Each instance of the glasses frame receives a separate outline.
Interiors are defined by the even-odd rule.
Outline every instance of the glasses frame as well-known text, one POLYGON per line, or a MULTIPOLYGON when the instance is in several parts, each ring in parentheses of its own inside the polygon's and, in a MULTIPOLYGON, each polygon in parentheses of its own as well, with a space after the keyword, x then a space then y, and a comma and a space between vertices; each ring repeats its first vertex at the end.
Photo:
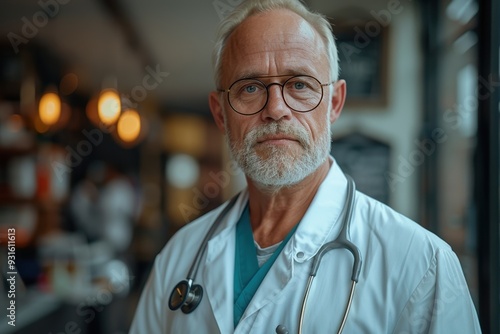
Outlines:
POLYGON ((244 78, 239 79, 235 81, 226 89, 219 89, 216 91, 223 93, 227 93, 227 99, 228 103, 233 111, 241 115, 247 116, 251 116, 260 113, 267 106, 269 99, 269 87, 273 85, 277 85, 281 87, 281 92, 282 98, 285 103, 287 107, 296 112, 302 113, 306 113, 311 111, 317 108, 321 104, 324 94, 323 87, 328 86, 334 83, 334 81, 326 83, 322 83, 316 78, 310 75, 300 74, 296 75, 286 75, 268 76, 264 76, 244 78), (285 98, 284 93, 284 87, 287 82, 298 77, 307 77, 312 79, 316 81, 320 84, 321 90, 321 96, 317 104, 312 108, 308 110, 304 111, 300 111, 293 108, 288 104, 285 98), (233 106, 229 97, 230 92, 232 87, 239 82, 244 80, 254 80, 262 84, 262 86, 266 88, 266 100, 262 108, 255 112, 251 113, 242 113, 236 110, 233 106), (266 85, 263 81, 258 79, 273 78, 279 78, 281 77, 290 77, 282 83, 276 82, 272 82, 266 85))

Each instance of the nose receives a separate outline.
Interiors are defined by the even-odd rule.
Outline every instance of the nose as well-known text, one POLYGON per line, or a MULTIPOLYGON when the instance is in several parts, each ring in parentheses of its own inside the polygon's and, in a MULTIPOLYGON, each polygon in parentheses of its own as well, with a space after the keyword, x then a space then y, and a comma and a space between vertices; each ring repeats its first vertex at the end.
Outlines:
POLYGON ((282 86, 278 83, 272 83, 267 86, 268 96, 267 104, 261 113, 261 117, 265 120, 272 120, 276 121, 282 119, 291 119, 292 110, 288 106, 285 102, 282 92, 282 86))

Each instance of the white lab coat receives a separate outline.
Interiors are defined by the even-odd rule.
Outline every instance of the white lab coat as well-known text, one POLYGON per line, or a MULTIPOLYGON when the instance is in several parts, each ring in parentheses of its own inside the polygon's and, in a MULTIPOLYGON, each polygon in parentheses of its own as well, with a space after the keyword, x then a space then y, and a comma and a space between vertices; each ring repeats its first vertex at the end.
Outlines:
MULTIPOLYGON (((297 333, 299 315, 312 258, 324 243, 338 236, 341 226, 341 212, 346 200, 347 180, 335 162, 294 234, 276 260, 248 306, 237 327, 233 329, 233 283, 235 243, 235 226, 248 198, 248 193, 244 192, 209 242, 195 281, 203 287, 204 293, 201 303, 194 312, 185 315, 181 310, 171 311, 168 306, 168 299, 175 285, 185 279, 203 238, 221 209, 216 209, 184 227, 170 240, 156 259, 154 267, 140 300, 131 329, 131 334, 180 333, 274 333, 277 325, 283 325, 292 333, 297 333)), ((395 211, 357 191, 349 238, 361 251, 363 263, 351 310, 343 333, 480 333, 478 319, 457 257, 445 242, 395 211)), ((336 333, 348 299, 353 258, 349 251, 343 250, 332 250, 324 256, 310 292, 304 322, 304 333, 336 333)))

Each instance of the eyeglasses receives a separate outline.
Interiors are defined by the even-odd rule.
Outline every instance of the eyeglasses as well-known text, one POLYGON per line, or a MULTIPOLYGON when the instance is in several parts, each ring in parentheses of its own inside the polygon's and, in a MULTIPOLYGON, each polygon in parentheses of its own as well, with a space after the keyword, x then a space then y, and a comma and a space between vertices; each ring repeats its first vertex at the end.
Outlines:
MULTIPOLYGON (((246 78, 235 81, 228 89, 218 91, 228 93, 228 103, 234 111, 243 115, 253 115, 258 113, 264 109, 268 102, 269 98, 269 87, 273 85, 277 85, 281 87, 281 91, 284 102, 289 108, 297 112, 308 112, 314 110, 321 102, 323 95, 323 87, 331 85, 333 82, 322 84, 314 77, 307 75, 297 75, 289 78, 282 84, 274 82, 267 85, 257 78, 246 78)), ((271 77, 283 77, 288 75, 282 75, 280 76, 268 76, 271 77)), ((258 77, 262 79, 266 77, 258 77)))

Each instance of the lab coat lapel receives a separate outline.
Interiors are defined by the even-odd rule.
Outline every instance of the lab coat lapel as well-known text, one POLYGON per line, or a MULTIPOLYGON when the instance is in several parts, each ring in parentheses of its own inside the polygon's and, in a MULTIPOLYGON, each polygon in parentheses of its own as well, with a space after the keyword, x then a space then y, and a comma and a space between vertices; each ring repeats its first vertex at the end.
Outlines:
MULTIPOLYGON (((246 330, 251 324, 252 328, 262 328, 262 324, 259 324, 259 319, 263 319, 266 317, 252 317, 255 313, 265 308, 268 304, 277 299, 284 289, 286 289, 294 274, 292 251, 293 247, 286 245, 280 255, 278 256, 259 287, 256 292, 252 300, 245 311, 240 321, 242 329, 242 332, 246 332, 246 330)), ((271 312, 271 309, 267 309, 271 312)))
POLYGON ((233 300, 234 290, 233 286, 234 272, 235 234, 235 230, 236 224, 248 199, 248 193, 243 193, 237 201, 234 207, 227 215, 221 225, 220 231, 208 242, 205 261, 202 265, 203 270, 202 275, 205 286, 205 296, 208 300, 218 326, 221 333, 230 333, 234 331, 233 318, 233 300))

